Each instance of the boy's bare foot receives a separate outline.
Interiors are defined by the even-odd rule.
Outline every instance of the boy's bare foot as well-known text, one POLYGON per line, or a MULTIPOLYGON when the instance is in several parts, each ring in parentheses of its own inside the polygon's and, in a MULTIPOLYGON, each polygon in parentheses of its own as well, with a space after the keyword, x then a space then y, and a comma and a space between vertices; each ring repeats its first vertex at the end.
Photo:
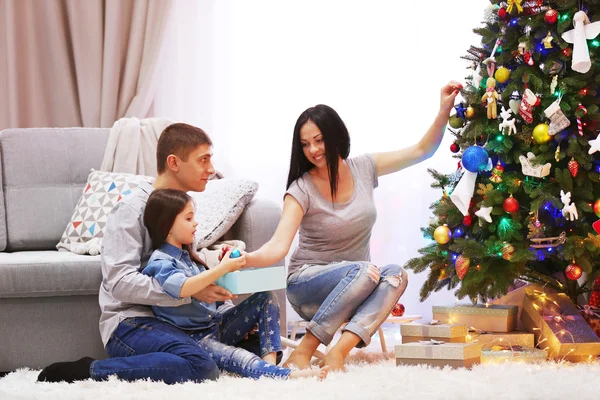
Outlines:
POLYGON ((311 367, 310 362, 312 354, 301 353, 296 348, 290 355, 288 359, 284 362, 283 367, 286 368, 291 368, 292 366, 299 369, 306 369, 311 367))
POLYGON ((344 361, 345 357, 340 353, 333 350, 327 353, 323 362, 323 366, 328 366, 331 371, 341 371, 346 372, 344 365, 344 361))
POLYGON ((290 373, 289 378, 294 379, 306 377, 310 377, 317 376, 318 380, 322 380, 326 378, 329 371, 329 366, 325 366, 317 369, 312 369, 294 370, 290 373))

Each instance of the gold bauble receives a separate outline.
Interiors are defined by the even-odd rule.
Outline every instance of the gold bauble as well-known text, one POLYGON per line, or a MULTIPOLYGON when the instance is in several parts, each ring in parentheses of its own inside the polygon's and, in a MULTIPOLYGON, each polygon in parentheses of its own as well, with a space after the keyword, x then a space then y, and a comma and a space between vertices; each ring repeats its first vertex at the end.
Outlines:
POLYGON ((508 243, 505 243, 502 248, 502 258, 506 260, 510 260, 515 251, 514 246, 508 243))
POLYGON ((538 144, 542 144, 548 142, 553 137, 548 134, 549 127, 550 126, 544 123, 543 123, 536 126, 533 131, 533 137, 536 143, 538 144))
POLYGON ((459 117, 455 115, 449 117, 449 125, 454 129, 459 129, 463 127, 464 125, 464 121, 459 117))
POLYGON ((475 109, 471 106, 468 106, 465 112, 465 116, 470 119, 474 117, 475 113, 475 109))
POLYGON ((447 225, 443 225, 436 228, 433 236, 437 243, 441 244, 445 244, 449 242, 451 238, 451 232, 447 225))
POLYGON ((449 276, 448 272, 446 268, 443 268, 440 273, 439 278, 438 276, 438 281, 440 281, 445 280, 449 276))
POLYGON ((495 78, 498 83, 504 83, 509 80, 510 76, 510 70, 504 67, 501 67, 496 70, 495 74, 495 78))

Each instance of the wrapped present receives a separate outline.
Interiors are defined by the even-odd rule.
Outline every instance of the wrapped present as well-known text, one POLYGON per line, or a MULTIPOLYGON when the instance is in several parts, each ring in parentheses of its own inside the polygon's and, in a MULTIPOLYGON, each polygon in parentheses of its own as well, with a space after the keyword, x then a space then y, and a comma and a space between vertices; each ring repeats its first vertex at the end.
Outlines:
POLYGON ((447 343, 439 341, 431 340, 430 341, 416 342, 397 345, 395 347, 396 365, 419 365, 424 364, 439 367, 449 366, 453 368, 469 367, 480 362, 481 346, 475 343, 447 343))
POLYGON ((502 333, 480 332, 470 332, 467 336, 467 342, 478 343, 484 346, 487 345, 513 346, 530 347, 535 347, 534 334, 520 331, 511 331, 513 332, 502 333))
POLYGON ((481 353, 481 363, 491 363, 508 362, 506 361, 514 362, 537 363, 546 361, 548 357, 547 351, 528 346, 493 345, 489 346, 483 345, 481 353))
POLYGON ((512 305, 518 307, 517 318, 517 325, 516 329, 521 330, 525 329, 520 319, 521 310, 524 296, 525 296, 526 290, 542 290, 541 286, 537 284, 528 284, 530 285, 521 286, 514 289, 510 291, 505 295, 501 297, 495 299, 491 301, 492 304, 503 305, 512 305))
POLYGON ((566 294, 547 291, 534 290, 527 291, 523 301, 521 320, 528 331, 534 333, 538 347, 547 350, 550 358, 577 362, 595 360, 600 353, 600 339, 580 314, 579 311, 566 294))
POLYGON ((515 329, 516 325, 516 319, 518 307, 506 305, 493 305, 486 304, 482 305, 457 305, 449 307, 437 306, 433 306, 433 318, 445 323, 466 325, 469 329, 476 330, 496 332, 509 332, 515 329))
POLYGON ((596 335, 600 337, 600 308, 588 305, 584 305, 580 311, 581 314, 592 329, 596 334, 596 335))
POLYGON ((275 267, 255 268, 247 268, 228 273, 217 279, 216 284, 228 290, 234 294, 243 294, 267 291, 282 289, 286 287, 286 275, 284 266, 279 266, 275 267))
POLYGON ((434 320, 430 322, 415 322, 408 324, 404 324, 400 325, 400 329, 402 337, 402 343, 409 343, 432 339, 447 342, 466 343, 467 327, 464 325, 460 325, 442 324, 434 320))

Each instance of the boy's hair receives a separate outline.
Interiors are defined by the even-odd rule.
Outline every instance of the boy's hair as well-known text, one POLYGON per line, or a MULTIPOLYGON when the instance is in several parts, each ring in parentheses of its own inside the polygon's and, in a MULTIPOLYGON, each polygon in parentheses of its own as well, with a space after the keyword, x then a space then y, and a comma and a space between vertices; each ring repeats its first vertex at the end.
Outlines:
MULTIPOLYGON (((145 225, 149 232, 152 242, 152 248, 157 249, 165 242, 176 218, 185 208, 188 203, 193 201, 191 197, 185 192, 181 190, 168 189, 157 189, 152 192, 149 197, 145 208, 143 220, 145 225)), ((188 251, 192 260, 202 265, 208 269, 207 265, 201 260, 198 257, 193 249, 193 242, 192 244, 184 245, 183 249, 188 251)))
POLYGON ((172 154, 187 162, 188 155, 200 145, 205 145, 212 146, 212 142, 207 134, 201 129, 197 127, 183 123, 176 123, 168 126, 161 134, 158 141, 156 154, 157 158, 157 171, 159 175, 165 172, 167 167, 167 157, 172 154))

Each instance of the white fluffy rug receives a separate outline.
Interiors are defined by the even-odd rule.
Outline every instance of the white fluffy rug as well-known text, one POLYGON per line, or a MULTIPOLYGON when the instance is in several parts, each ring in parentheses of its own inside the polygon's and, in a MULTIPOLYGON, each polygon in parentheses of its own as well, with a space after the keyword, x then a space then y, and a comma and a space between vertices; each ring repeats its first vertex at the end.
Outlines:
POLYGON ((44 399, 68 400, 73 399, 107 400, 120 399, 193 399, 206 400, 247 399, 270 400, 299 399, 463 399, 541 399, 545 400, 560 399, 596 400, 600 398, 600 364, 559 364, 549 363, 541 365, 514 364, 480 365, 470 370, 435 369, 423 366, 407 367, 396 367, 392 360, 385 360, 375 364, 349 365, 347 373, 330 373, 325 381, 319 383, 316 379, 284 380, 261 379, 257 381, 229 376, 221 377, 218 381, 199 384, 188 383, 175 385, 141 381, 133 383, 122 382, 115 379, 105 382, 84 381, 73 384, 35 383, 38 371, 20 370, 0 379, 0 400, 44 399))

